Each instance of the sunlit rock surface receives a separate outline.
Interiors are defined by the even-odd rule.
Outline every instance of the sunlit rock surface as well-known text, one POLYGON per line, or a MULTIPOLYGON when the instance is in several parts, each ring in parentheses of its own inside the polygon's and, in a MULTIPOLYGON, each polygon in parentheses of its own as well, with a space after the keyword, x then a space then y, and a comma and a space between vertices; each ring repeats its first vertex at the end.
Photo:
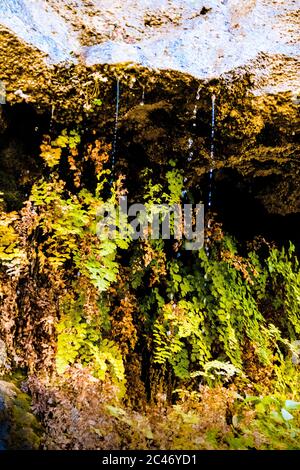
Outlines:
POLYGON ((106 63, 130 62, 152 68, 176 70, 203 79, 217 77, 238 68, 247 68, 256 73, 257 81, 263 91, 282 91, 296 89, 299 85, 299 15, 297 11, 299 4, 296 0, 115 0, 2 0, 0 6, 1 24, 21 39, 46 54, 47 64, 55 64, 65 61, 76 62, 81 59, 88 65, 106 63))

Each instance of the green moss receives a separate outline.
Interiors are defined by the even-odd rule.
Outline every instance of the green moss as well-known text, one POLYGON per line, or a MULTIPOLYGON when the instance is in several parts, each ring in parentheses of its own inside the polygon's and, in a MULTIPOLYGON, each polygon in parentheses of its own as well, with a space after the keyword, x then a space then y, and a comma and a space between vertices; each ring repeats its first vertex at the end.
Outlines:
POLYGON ((15 384, 20 384, 20 380, 25 378, 18 371, 14 377, 6 377, 6 380, 11 379, 7 383, 7 393, 4 392, 3 396, 5 404, 5 407, 1 414, 1 421, 7 424, 8 431, 6 441, 7 441, 7 450, 15 450, 38 449, 40 446, 43 434, 42 426, 34 415, 31 408, 31 400, 29 396, 18 388, 15 384))
POLYGON ((9 449, 38 449, 41 441, 42 429, 35 416, 30 411, 30 400, 27 395, 20 393, 15 400, 11 410, 12 419, 8 445, 9 449))

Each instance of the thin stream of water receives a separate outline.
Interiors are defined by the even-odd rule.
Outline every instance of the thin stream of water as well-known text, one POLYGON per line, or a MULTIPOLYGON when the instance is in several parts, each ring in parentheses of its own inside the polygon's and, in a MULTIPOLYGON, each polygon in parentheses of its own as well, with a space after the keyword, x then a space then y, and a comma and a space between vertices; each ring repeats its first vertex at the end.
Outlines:
POLYGON ((212 193, 213 173, 215 164, 214 157, 215 150, 214 146, 215 128, 215 96, 213 93, 212 98, 212 108, 211 129, 211 141, 210 160, 209 181, 209 187, 208 204, 209 211, 212 205, 212 193))
MULTIPOLYGON (((192 118, 193 122, 192 126, 196 131, 197 124, 196 120, 197 118, 198 106, 198 102, 200 98, 201 86, 200 84, 199 86, 196 95, 196 102, 193 111, 192 118)), ((189 137, 188 142, 188 156, 187 161, 190 162, 193 160, 194 155, 194 151, 193 147, 194 143, 194 139, 191 137, 189 137)), ((184 188, 182 192, 182 197, 186 197, 187 192, 186 188, 184 188)), ((184 183, 188 182, 188 177, 184 177, 184 183)))
MULTIPOLYGON (((193 110, 192 116, 193 124, 192 122, 192 127, 193 127, 195 131, 197 127, 197 122, 198 102, 199 102, 202 85, 200 84, 197 90, 196 97, 196 101, 193 110)), ((190 162, 193 160, 194 154, 194 141, 193 137, 190 136, 188 140, 188 156, 187 161, 190 162)), ((182 199, 186 198, 187 194, 187 190, 185 186, 189 178, 185 177, 184 178, 184 186, 182 192, 182 199)), ((180 252, 177 253, 177 259, 181 256, 180 252)))
POLYGON ((55 107, 55 106, 53 103, 51 109, 51 114, 49 126, 49 131, 51 135, 53 128, 54 117, 55 107))
MULTIPOLYGON (((192 116, 193 122, 192 126, 196 131, 197 124, 197 120, 196 122, 197 117, 198 107, 198 102, 200 98, 201 85, 199 85, 196 96, 196 102, 194 107, 192 116)), ((188 161, 191 162, 194 156, 194 152, 193 147, 194 141, 192 137, 191 136, 188 140, 188 151, 189 149, 188 161)))
POLYGON ((145 102, 145 87, 143 87, 142 96, 142 98, 140 104, 142 106, 144 106, 145 102))
POLYGON ((116 101, 115 118, 115 122, 113 139, 112 150, 112 176, 114 173, 116 160, 117 142, 118 135, 119 115, 120 95, 120 80, 121 79, 117 78, 116 87, 116 101))
MULTIPOLYGON (((212 105, 211 120, 211 137, 210 160, 209 180, 208 203, 208 217, 209 215, 207 227, 209 233, 211 226, 211 220, 209 212, 210 212, 212 207, 213 191, 213 175, 215 164, 215 102, 216 98, 213 93, 211 101, 212 105)), ((209 250, 209 246, 210 236, 208 233, 206 245, 206 251, 208 257, 210 253, 209 250)))

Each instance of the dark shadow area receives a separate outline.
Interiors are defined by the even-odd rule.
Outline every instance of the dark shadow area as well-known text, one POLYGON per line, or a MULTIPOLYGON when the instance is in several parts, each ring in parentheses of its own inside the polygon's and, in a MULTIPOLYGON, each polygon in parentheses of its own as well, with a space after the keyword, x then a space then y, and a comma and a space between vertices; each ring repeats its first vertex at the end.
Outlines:
POLYGON ((260 134, 257 137, 257 143, 265 146, 274 147, 281 145, 282 141, 282 138, 281 133, 279 127, 269 123, 266 123, 260 134))
POLYGON ((0 191, 5 195, 3 196, 7 210, 14 210, 19 209, 26 198, 34 181, 41 173, 42 163, 39 157, 41 143, 43 134, 49 132, 49 123, 50 117, 46 115, 38 115, 31 105, 25 103, 12 106, 5 105, 2 109, 3 111, 3 118, 6 123, 6 128, 1 136, 0 145, 0 191))

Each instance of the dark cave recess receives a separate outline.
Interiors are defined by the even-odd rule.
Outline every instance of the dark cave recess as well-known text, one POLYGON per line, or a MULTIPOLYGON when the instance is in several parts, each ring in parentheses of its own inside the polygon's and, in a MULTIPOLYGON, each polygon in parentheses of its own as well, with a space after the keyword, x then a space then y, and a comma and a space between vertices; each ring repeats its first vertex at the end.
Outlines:
MULTIPOLYGON (((212 211, 217 214, 217 220, 222 222, 224 230, 240 241, 251 240, 258 235, 286 246, 290 240, 296 245, 298 253, 300 249, 299 229, 300 225, 300 212, 282 214, 269 212, 263 203, 262 190, 267 196, 276 190, 277 174, 252 178, 241 175, 239 171, 230 167, 230 160, 222 168, 214 172, 212 191, 212 211)), ((6 105, 1 107, 0 174, 0 192, 4 193, 5 210, 19 210, 28 196, 31 186, 46 170, 39 156, 40 147, 43 135, 49 134, 51 117, 50 112, 39 113, 32 105, 24 103, 12 106, 6 105)), ((128 189, 134 199, 139 193, 139 173, 147 166, 152 167, 158 178, 163 178, 163 171, 154 158, 149 161, 152 142, 137 142, 135 130, 130 129, 126 131, 126 120, 119 134, 116 170, 125 173, 128 189)), ((206 203, 209 190, 209 175, 205 171, 189 189, 195 201, 200 199, 206 203)), ((82 181, 90 190, 95 184, 92 168, 86 164, 82 181)), ((164 127, 167 114, 159 111, 152 112, 152 118, 156 120, 156 125, 164 127)), ((82 135, 82 146, 94 138, 94 129, 84 128, 82 135)), ((264 146, 271 134, 272 139, 273 131, 267 126, 263 135, 264 146)), ((68 183, 68 166, 66 161, 60 169, 68 183)), ((54 124, 52 131, 56 135, 62 130, 63 126, 54 124)), ((111 128, 107 135, 98 136, 109 143, 111 128)), ((206 135, 209 131, 209 126, 202 130, 206 135)), ((181 160, 178 165, 185 171, 181 160)), ((76 127, 76 124, 67 126, 71 129, 76 127)))

